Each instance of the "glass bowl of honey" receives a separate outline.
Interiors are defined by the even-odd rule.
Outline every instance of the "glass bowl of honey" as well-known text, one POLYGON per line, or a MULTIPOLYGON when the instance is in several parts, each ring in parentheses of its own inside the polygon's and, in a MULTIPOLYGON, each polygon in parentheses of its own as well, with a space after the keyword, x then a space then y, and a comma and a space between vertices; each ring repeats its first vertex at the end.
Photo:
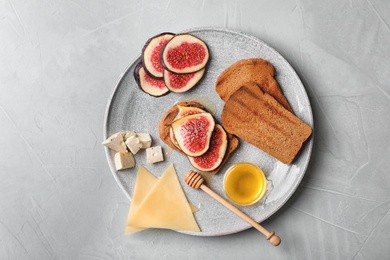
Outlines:
POLYGON ((230 167, 226 172, 224 176, 223 184, 224 190, 228 198, 234 203, 241 206, 247 206, 252 205, 260 201, 264 196, 267 190, 267 182, 266 177, 264 173, 260 167, 252 163, 246 162, 240 162, 230 167))

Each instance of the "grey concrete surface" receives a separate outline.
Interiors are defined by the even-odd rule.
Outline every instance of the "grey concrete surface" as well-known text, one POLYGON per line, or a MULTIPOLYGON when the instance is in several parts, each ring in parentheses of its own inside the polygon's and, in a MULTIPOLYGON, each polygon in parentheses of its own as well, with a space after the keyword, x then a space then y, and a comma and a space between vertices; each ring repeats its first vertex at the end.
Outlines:
POLYGON ((37 1, 1 0, 0 8, 0 259, 389 259, 390 255, 390 47, 390 2, 384 0, 342 1, 220 1, 81 1, 77 0, 37 1), (256 230, 251 229, 235 234, 217 237, 197 237, 166 230, 149 230, 125 236, 123 231, 130 203, 113 178, 102 147, 104 115, 108 100, 121 73, 138 54, 145 41, 151 36, 164 31, 175 32, 189 28, 210 26, 226 28, 251 34, 272 46, 286 58, 298 73, 310 98, 315 122, 315 138, 312 157, 306 174, 297 191, 279 211, 262 224, 277 231, 284 241, 279 247, 271 247, 256 230))

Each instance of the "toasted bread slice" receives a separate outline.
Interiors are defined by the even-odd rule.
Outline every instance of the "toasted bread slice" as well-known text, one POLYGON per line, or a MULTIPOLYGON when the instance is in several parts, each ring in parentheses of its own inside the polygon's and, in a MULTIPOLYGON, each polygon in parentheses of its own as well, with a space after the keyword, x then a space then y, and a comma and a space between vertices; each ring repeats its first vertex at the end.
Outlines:
MULTIPOLYGON (((176 104, 169 109, 164 115, 160 121, 159 128, 159 133, 161 140, 173 149, 186 156, 188 156, 175 145, 171 140, 170 135, 170 131, 171 125, 173 121, 176 117, 179 111, 178 106, 196 107, 202 109, 207 112, 206 108, 198 102, 181 102, 176 104)), ((239 142, 238 138, 231 134, 227 132, 227 137, 228 141, 227 145, 227 149, 222 162, 221 165, 214 170, 208 172, 211 174, 216 174, 225 163, 230 156, 239 146, 239 142)))
POLYGON ((283 94, 277 82, 274 77, 275 75, 275 70, 271 63, 261 58, 251 58, 238 61, 233 64, 222 72, 218 78, 216 84, 216 91, 223 101, 227 101, 232 94, 242 86, 245 82, 254 82, 265 92, 272 96, 284 107, 288 110, 293 113, 293 111, 287 100, 283 94))
POLYGON ((294 159, 304 143, 312 133, 312 128, 285 108, 275 99, 270 95, 259 88, 252 84, 249 84, 240 88, 229 97, 224 106, 221 117, 223 125, 226 131, 237 136, 262 150, 277 159, 286 164, 290 164, 294 159))

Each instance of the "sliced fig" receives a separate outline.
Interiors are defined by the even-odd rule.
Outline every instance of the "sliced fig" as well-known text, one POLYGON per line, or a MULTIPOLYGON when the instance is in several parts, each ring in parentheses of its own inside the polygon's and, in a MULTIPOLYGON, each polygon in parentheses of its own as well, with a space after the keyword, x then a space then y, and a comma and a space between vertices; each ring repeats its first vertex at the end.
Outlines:
POLYGON ((178 143, 177 142, 176 138, 173 132, 172 128, 170 128, 170 132, 169 133, 170 139, 174 146, 180 150, 181 150, 181 149, 178 143))
MULTIPOLYGON (((174 121, 181 118, 189 115, 202 113, 207 112, 202 109, 197 107, 192 107, 177 105, 178 110, 178 114, 176 116, 173 120, 174 121)), ((172 142, 177 148, 181 150, 180 146, 178 144, 174 134, 172 128, 170 128, 170 139, 172 142)))
POLYGON ((161 60, 164 67, 169 71, 176 73, 190 73, 198 71, 205 67, 209 59, 209 51, 207 45, 200 39, 190 34, 176 34, 170 41, 166 43, 161 54, 162 56, 161 60))
POLYGON ((197 169, 201 171, 212 171, 218 167, 222 162, 224 158, 227 148, 227 135, 225 131, 221 125, 216 124, 212 134, 210 142, 210 146, 206 153, 198 157, 194 157, 188 156, 190 163, 197 169))
POLYGON ((163 66, 160 59, 162 50, 165 45, 170 39, 174 37, 173 33, 166 32, 157 35, 149 39, 145 44, 142 50, 142 62, 143 66, 146 71, 151 77, 158 78, 163 78, 163 66))
POLYGON ((209 113, 203 113, 199 114, 195 114, 186 116, 179 119, 173 122, 171 126, 178 145, 183 152, 187 155, 192 156, 199 156, 205 153, 209 148, 212 133, 214 129, 215 123, 213 116, 209 113))
POLYGON ((176 120, 189 115, 198 114, 206 112, 206 111, 198 107, 185 106, 177 105, 178 111, 178 113, 174 120, 176 120))
POLYGON ((181 74, 168 71, 169 70, 164 70, 163 76, 166 87, 173 92, 178 92, 180 93, 185 92, 189 90, 195 86, 200 80, 203 76, 205 71, 205 68, 202 69, 196 72, 190 73, 181 73, 181 74))
POLYGON ((151 77, 146 73, 144 67, 143 69, 142 63, 138 63, 134 71, 134 77, 139 87, 145 92, 152 96, 161 96, 168 93, 169 89, 166 87, 163 79, 156 79, 151 77))

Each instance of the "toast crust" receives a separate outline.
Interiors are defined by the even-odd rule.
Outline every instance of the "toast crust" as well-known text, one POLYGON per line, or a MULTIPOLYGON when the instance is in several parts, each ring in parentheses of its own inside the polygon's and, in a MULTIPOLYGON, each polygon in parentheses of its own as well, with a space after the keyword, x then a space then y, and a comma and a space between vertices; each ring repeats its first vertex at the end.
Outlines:
POLYGON ((288 110, 293 113, 293 111, 287 100, 283 94, 275 78, 275 70, 272 64, 265 60, 260 58, 251 58, 249 59, 239 60, 231 65, 220 74, 216 82, 216 91, 222 100, 227 101, 231 95, 241 87, 245 82, 254 82, 265 92, 272 96, 284 107, 288 110))
POLYGON ((256 84, 246 84, 231 95, 224 105, 221 117, 223 125, 226 131, 237 136, 267 153, 286 164, 292 163, 302 146, 312 133, 312 128, 285 108, 273 97, 256 86, 256 84))
MULTIPOLYGON (((199 108, 207 112, 206 108, 201 104, 197 102, 181 102, 176 104, 166 111, 166 112, 160 121, 159 126, 159 133, 161 140, 165 143, 170 147, 185 156, 187 156, 186 154, 175 146, 171 140, 170 135, 170 131, 171 125, 173 121, 177 115, 179 111, 178 106, 195 107, 199 108)), ((216 174, 220 169, 226 162, 232 153, 237 149, 239 145, 239 141, 237 137, 227 131, 226 130, 227 138, 227 149, 224 157, 220 165, 216 169, 212 171, 207 172, 211 174, 216 174)))

